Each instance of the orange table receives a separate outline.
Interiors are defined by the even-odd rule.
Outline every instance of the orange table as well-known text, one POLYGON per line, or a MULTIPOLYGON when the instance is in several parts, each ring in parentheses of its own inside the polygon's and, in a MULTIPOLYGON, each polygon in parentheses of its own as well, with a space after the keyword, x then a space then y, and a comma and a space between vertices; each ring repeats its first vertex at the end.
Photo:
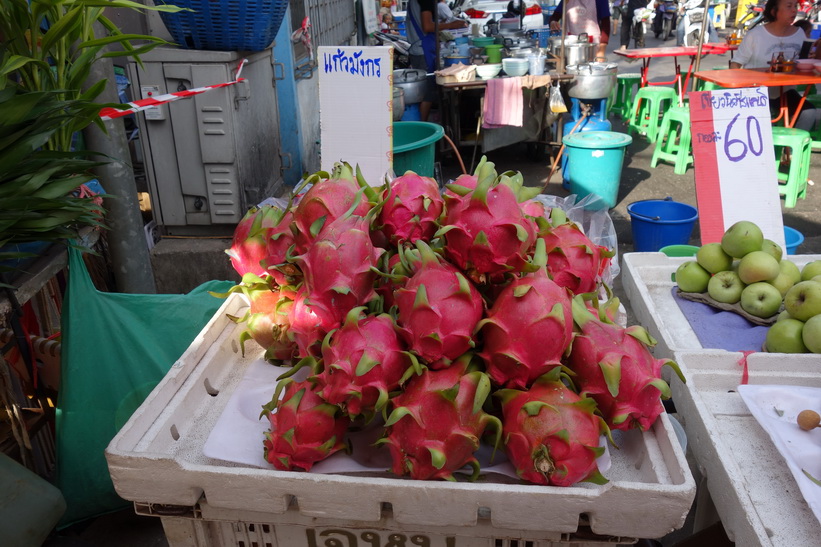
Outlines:
POLYGON ((751 87, 778 87, 802 85, 807 86, 793 116, 789 114, 784 93, 781 94, 780 114, 773 120, 773 124, 784 117, 786 127, 794 127, 812 85, 821 84, 821 76, 814 71, 786 73, 777 73, 771 72, 767 69, 727 69, 723 70, 698 71, 694 77, 717 84, 722 87, 733 89, 751 87))
MULTIPOLYGON (((612 53, 631 59, 641 59, 643 64, 641 74, 641 87, 649 85, 665 85, 678 84, 679 98, 683 99, 683 90, 687 89, 698 52, 697 46, 676 46, 674 47, 642 48, 638 49, 616 50, 612 53), (651 60, 658 57, 673 57, 675 65, 675 76, 673 80, 669 81, 649 83, 648 78, 648 73, 651 60), (681 72, 677 57, 686 57, 690 56, 690 64, 683 84, 681 78, 681 72)), ((707 43, 702 46, 702 55, 711 54, 720 54, 735 51, 739 46, 722 43, 707 43)))

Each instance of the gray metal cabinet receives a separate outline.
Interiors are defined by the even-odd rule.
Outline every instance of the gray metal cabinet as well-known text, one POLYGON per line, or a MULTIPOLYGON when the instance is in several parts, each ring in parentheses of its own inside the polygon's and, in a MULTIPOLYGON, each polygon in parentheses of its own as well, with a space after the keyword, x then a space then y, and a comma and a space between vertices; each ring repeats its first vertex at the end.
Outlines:
MULTIPOLYGON (((136 115, 154 217, 161 230, 168 235, 213 235, 230 233, 249 207, 279 192, 282 187, 279 125, 274 58, 269 50, 245 55, 247 62, 240 74, 246 81, 161 105, 136 115)), ((142 66, 132 62, 128 65, 133 99, 143 98, 232 81, 243 54, 236 52, 227 52, 158 48, 142 56, 142 66)))

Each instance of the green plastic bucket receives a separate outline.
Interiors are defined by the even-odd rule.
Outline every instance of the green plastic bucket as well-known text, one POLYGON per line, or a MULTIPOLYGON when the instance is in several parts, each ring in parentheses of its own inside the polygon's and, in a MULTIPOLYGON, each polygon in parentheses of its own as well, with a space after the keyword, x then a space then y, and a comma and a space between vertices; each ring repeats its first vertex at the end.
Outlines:
POLYGON ((498 44, 485 45, 485 53, 487 56, 487 64, 496 64, 501 63, 502 58, 501 56, 503 45, 498 44))
POLYGON ((422 176, 433 177, 434 171, 435 143, 443 137, 444 133, 443 127, 434 123, 418 121, 399 121, 393 123, 393 169, 396 175, 401 175, 410 170, 422 176))
POLYGON ((566 176, 569 181, 570 191, 581 199, 590 194, 597 194, 609 209, 616 205, 625 151, 632 141, 630 135, 609 131, 585 131, 570 134, 562 138, 567 153, 566 176))
POLYGON ((686 244, 675 244, 662 247, 659 251, 670 257, 690 257, 695 256, 700 247, 698 246, 686 244))

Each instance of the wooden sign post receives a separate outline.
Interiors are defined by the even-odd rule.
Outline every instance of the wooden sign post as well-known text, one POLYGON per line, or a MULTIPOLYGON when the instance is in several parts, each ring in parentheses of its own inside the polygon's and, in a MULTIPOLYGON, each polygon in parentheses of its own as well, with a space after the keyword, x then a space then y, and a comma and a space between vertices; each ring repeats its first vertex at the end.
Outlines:
POLYGON ((702 244, 720 241, 723 232, 736 222, 743 220, 752 221, 760 227, 765 237, 784 247, 785 241, 771 126, 771 119, 767 87, 731 89, 689 93, 692 141, 695 167, 695 180, 702 244))
POLYGON ((374 187, 383 184, 385 175, 392 166, 392 70, 393 48, 382 46, 350 46, 328 47, 318 47, 321 152, 321 165, 323 170, 330 172, 335 162, 346 161, 354 167, 358 163, 366 181, 374 187))

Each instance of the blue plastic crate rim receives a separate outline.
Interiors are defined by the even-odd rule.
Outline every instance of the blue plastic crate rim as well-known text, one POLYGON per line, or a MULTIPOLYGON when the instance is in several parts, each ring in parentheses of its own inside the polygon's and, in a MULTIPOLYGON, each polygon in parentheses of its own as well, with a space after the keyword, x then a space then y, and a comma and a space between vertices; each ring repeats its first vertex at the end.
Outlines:
POLYGON ((175 41, 181 48, 224 51, 262 51, 271 45, 281 25, 288 6, 287 0, 156 0, 157 5, 171 5, 192 10, 173 13, 160 12, 161 18, 175 41))

